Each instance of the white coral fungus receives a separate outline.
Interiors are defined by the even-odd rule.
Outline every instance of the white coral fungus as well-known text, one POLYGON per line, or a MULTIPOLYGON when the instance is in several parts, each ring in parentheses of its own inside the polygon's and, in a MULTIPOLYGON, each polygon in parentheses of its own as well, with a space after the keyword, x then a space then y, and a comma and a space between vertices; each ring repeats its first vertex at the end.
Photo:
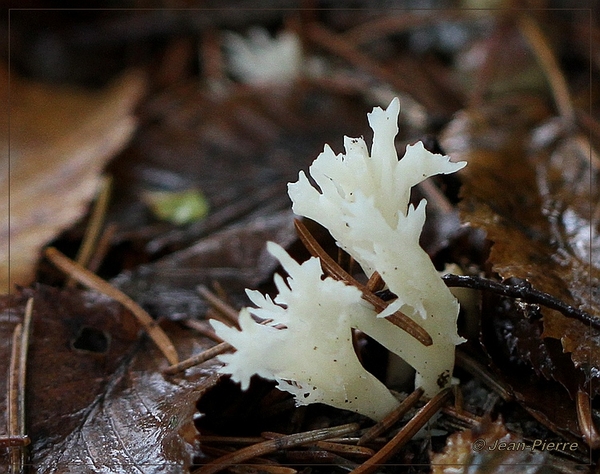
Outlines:
POLYGON ((386 111, 376 107, 368 117, 374 136, 370 154, 363 139, 345 138, 346 154, 337 155, 327 146, 310 167, 310 173, 319 189, 313 187, 304 173, 300 172, 299 181, 288 186, 295 213, 315 220, 327 228, 340 246, 358 261, 368 276, 377 271, 397 298, 380 314, 362 298, 357 288, 323 276, 319 259, 313 258, 299 265, 279 246, 269 242, 268 249, 280 262, 289 275, 287 282, 276 274, 275 281, 279 293, 274 300, 255 291, 248 291, 249 298, 258 307, 241 310, 239 331, 216 321, 212 323, 218 335, 235 347, 236 353, 219 356, 226 365, 219 370, 230 375, 246 389, 253 374, 277 381, 278 387, 293 394, 298 405, 320 402, 355 411, 379 421, 398 404, 386 387, 362 367, 353 349, 351 331, 353 327, 366 333, 416 369, 415 385, 423 388, 430 397, 449 384, 454 364, 454 347, 464 340, 457 335, 458 303, 441 279, 427 254, 418 244, 425 217, 425 199, 416 208, 409 204, 411 187, 435 174, 455 172, 466 163, 453 163, 447 157, 426 152, 421 142, 407 148, 404 158, 398 160, 394 142, 400 103, 395 98, 386 111), (383 317, 400 310, 430 333, 433 344, 427 347, 383 317), (250 314, 273 322, 260 325, 250 314))
POLYGON ((411 187, 433 175, 452 173, 465 166, 466 162, 452 163, 448 157, 427 152, 421 142, 407 148, 403 158, 399 161, 393 141, 398 132, 399 100, 394 98, 387 110, 377 107, 367 116, 374 133, 372 149, 370 155, 363 138, 344 138, 346 154, 336 155, 328 145, 310 167, 310 174, 321 191, 312 186, 304 173, 300 172, 299 181, 288 185, 294 212, 318 222, 328 229, 339 245, 358 261, 368 276, 377 270, 390 290, 399 297, 379 316, 384 317, 399 309, 417 322, 432 336, 433 344, 426 348, 407 334, 399 331, 387 331, 377 335, 365 328, 366 332, 415 368, 417 372, 416 385, 423 387, 427 395, 432 396, 449 382, 453 370, 455 345, 465 341, 457 335, 458 303, 440 278, 428 255, 418 244, 425 217, 426 200, 422 200, 416 208, 409 204, 411 187))
POLYGON ((245 83, 259 85, 290 82, 298 78, 300 74, 303 60, 301 42, 299 38, 295 33, 286 31, 281 32, 273 39, 264 28, 256 27, 249 30, 247 39, 230 31, 225 38, 225 43, 228 54, 227 58, 230 71, 238 79, 245 83))
POLYGON ((357 319, 376 320, 372 307, 361 298, 361 292, 356 288, 330 278, 323 278, 319 259, 312 258, 300 265, 296 262, 279 246, 270 241, 268 249, 281 263, 289 276, 287 283, 277 274, 274 281, 280 294, 273 300, 257 291, 246 291, 257 308, 242 309, 239 319, 241 331, 217 321, 211 321, 217 335, 235 347, 237 352, 220 356, 220 360, 226 364, 220 372, 231 374, 234 381, 241 383, 243 389, 248 388, 251 375, 256 374, 264 378, 277 381, 278 387, 293 394, 298 405, 320 402, 359 413, 377 420, 381 419, 399 403, 384 385, 362 367, 353 349, 351 329, 357 319), (268 325, 257 324, 249 313, 261 318, 274 320, 268 325), (274 325, 282 325, 286 327, 278 330, 274 325))

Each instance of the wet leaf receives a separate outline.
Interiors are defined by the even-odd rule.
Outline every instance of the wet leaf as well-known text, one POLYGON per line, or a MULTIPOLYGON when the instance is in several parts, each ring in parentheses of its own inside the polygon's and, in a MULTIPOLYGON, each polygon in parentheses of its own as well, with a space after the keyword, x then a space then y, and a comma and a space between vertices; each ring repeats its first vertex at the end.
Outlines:
MULTIPOLYGON (((188 370, 185 379, 163 377, 160 371, 165 364, 164 358, 139 332, 133 317, 114 302, 97 293, 74 290, 65 291, 42 286, 34 290, 23 290, 18 296, 2 298, 0 318, 0 349, 2 360, 8 360, 10 347, 8 334, 21 318, 25 300, 34 297, 33 326, 31 336, 26 395, 27 403, 27 433, 31 438, 30 461, 41 472, 125 472, 132 469, 156 472, 171 472, 184 469, 190 464, 192 447, 187 432, 193 430, 192 417, 196 400, 213 382, 211 364, 188 370)), ((191 332, 170 325, 167 330, 184 358, 213 344, 191 332)), ((0 424, 6 425, 5 399, 1 396, 0 424)), ((3 376, 0 380, 0 394, 6 393, 6 380, 3 376)))
MULTIPOLYGON (((524 440, 517 435, 508 431, 501 420, 493 422, 487 420, 476 428, 455 433, 448 437, 444 450, 440 453, 435 453, 431 458, 432 474, 448 474, 458 472, 468 472, 474 474, 487 473, 485 474, 521 472, 536 473, 548 473, 573 472, 578 466, 574 463, 558 458, 547 451, 540 451, 541 443, 562 442, 553 440, 533 440, 534 444, 540 443, 537 449, 532 449, 532 442, 524 440)), ((577 446, 569 443, 567 451, 573 447, 577 450, 577 446)))
POLYGON ((270 240, 285 246, 290 245, 296 238, 291 210, 269 216, 259 217, 237 224, 203 239, 186 249, 171 254, 150 264, 140 266, 136 270, 123 273, 114 279, 113 283, 145 307, 157 314, 168 315, 172 318, 191 317, 204 313, 208 306, 196 290, 199 285, 212 287, 215 282, 220 284, 233 299, 241 305, 246 303, 244 288, 255 288, 273 272, 277 265, 275 260, 266 250, 266 242, 270 240))
MULTIPOLYGON (((127 142, 136 126, 132 111, 144 89, 143 77, 136 73, 128 73, 103 90, 97 92, 33 83, 12 76, 10 83, 10 143, 7 123, 0 123, 0 229, 0 293, 8 293, 10 283, 25 285, 32 281, 35 263, 41 247, 81 216, 95 193, 103 167, 127 142), (9 256, 8 247, 10 237, 10 279, 8 274, 9 256), (10 171, 10 201, 8 196, 10 171)), ((8 103, 8 73, 0 68, 0 92, 3 103, 8 103)), ((3 114, 3 120, 7 120, 7 115, 3 114)))
MULTIPOLYGON (((519 97, 521 104, 518 108, 507 100, 501 105, 493 104, 478 111, 462 111, 450 125, 444 136, 445 151, 457 159, 466 159, 469 163, 462 175, 464 183, 461 206, 463 219, 471 225, 484 229, 493 245, 489 257, 492 270, 503 278, 518 278, 567 303, 600 317, 593 304, 600 281, 600 238, 597 220, 591 213, 591 203, 599 202, 600 190, 592 185, 599 173, 591 165, 580 138, 562 127, 538 101, 519 97)), ((530 362, 538 373, 561 382, 573 395, 576 388, 572 382, 576 380, 583 389, 598 392, 597 380, 600 374, 600 334, 580 321, 568 318, 555 311, 541 308, 542 321, 529 321, 521 314, 519 333, 506 326, 519 357, 530 362), (565 365, 563 353, 569 353, 571 362, 565 365)))
POLYGON ((140 129, 132 143, 129 151, 112 171, 115 175, 115 195, 113 211, 107 219, 119 225, 118 240, 134 241, 154 258, 191 246, 200 239, 253 215, 267 215, 291 207, 286 190, 287 183, 296 180, 299 169, 305 169, 327 142, 332 142, 345 134, 360 135, 365 132, 364 115, 367 107, 360 102, 309 88, 297 86, 289 91, 274 87, 264 90, 233 87, 225 94, 213 94, 194 79, 150 97, 140 110, 140 129), (205 218, 182 227, 164 222, 157 224, 139 198, 150 188, 176 192, 193 188, 200 189, 211 207, 205 218))

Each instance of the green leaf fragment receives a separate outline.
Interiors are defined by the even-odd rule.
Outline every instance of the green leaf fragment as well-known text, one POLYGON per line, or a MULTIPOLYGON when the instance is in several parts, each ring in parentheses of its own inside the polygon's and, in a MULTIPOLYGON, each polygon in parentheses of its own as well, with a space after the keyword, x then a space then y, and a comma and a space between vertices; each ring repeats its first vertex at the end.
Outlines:
POLYGON ((166 191, 149 191, 144 193, 143 199, 157 218, 163 221, 167 221, 177 225, 184 225, 201 219, 206 216, 209 210, 209 205, 207 200, 201 191, 197 189, 190 189, 183 191, 172 192, 166 191))

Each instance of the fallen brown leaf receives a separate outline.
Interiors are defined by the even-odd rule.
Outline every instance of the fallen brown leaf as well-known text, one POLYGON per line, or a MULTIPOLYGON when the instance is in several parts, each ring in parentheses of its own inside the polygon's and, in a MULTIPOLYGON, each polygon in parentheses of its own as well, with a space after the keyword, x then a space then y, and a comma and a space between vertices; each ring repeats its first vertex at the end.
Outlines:
MULTIPOLYGON (((28 447, 29 461, 40 472, 115 472, 121 470, 152 472, 183 471, 191 462, 194 431, 192 421, 196 399, 217 380, 212 375, 211 363, 186 371, 186 378, 164 377, 160 371, 166 363, 162 354, 140 335, 133 317, 117 303, 98 293, 78 290, 60 290, 40 285, 36 290, 24 290, 17 295, 0 297, 0 359, 9 360, 10 334, 22 317, 25 301, 31 296, 34 302, 26 387, 27 415, 26 431, 33 442, 28 447)), ((191 331, 171 325, 166 329, 184 357, 202 350, 214 344, 191 331)), ((5 398, 6 378, 0 379, 0 426, 6 426, 5 398)), ((0 473, 7 472, 6 453, 2 452, 0 458, 0 473)))
MULTIPOLYGON (((540 440, 526 441, 517 435, 509 432, 501 419, 494 422, 487 420, 476 428, 455 433, 448 437, 443 451, 432 455, 431 461, 432 467, 432 474, 448 474, 458 472, 468 472, 474 474, 486 473, 486 474, 515 472, 546 473, 571 472, 579 468, 577 464, 558 458, 547 451, 541 451, 540 447, 543 442, 548 443, 552 440, 540 440), (536 443, 536 449, 532 449, 532 444, 536 443)), ((567 444, 568 448, 575 445, 567 444)))
MULTIPOLYGON (((513 103, 491 104, 478 110, 461 112, 447 129, 443 141, 445 151, 457 159, 467 160, 469 164, 462 174, 463 183, 461 208, 463 219, 472 226, 485 230, 488 238, 493 244, 488 258, 493 272, 503 278, 518 278, 564 302, 598 317, 594 292, 600 282, 600 263, 597 258, 600 241, 595 229, 591 205, 600 198, 600 190, 591 186, 598 172, 581 152, 581 146, 575 133, 564 128, 538 100, 518 96, 513 103)), ((530 364, 538 376, 560 382, 573 397, 578 389, 599 393, 597 381, 600 373, 600 352, 597 344, 598 332, 584 323, 546 308, 540 308, 541 320, 536 317, 538 309, 517 304, 508 307, 497 302, 488 306, 483 324, 496 333, 494 342, 487 336, 485 344, 498 353, 491 345, 503 346, 500 352, 517 364, 530 364)), ((555 410, 535 407, 551 419, 557 416, 555 410)), ((532 396, 522 396, 524 402, 533 400, 532 396)), ((515 375, 512 382, 523 386, 515 375)))
POLYGON ((144 91, 144 77, 138 72, 128 72, 101 91, 93 92, 73 88, 44 85, 9 76, 6 70, 0 68, 0 97, 3 103, 10 101, 10 115, 1 114, 0 131, 0 293, 9 293, 12 284, 28 284, 33 280, 34 265, 41 247, 81 216, 95 193, 103 167, 128 141, 135 127, 135 120, 132 115, 133 109, 144 91))

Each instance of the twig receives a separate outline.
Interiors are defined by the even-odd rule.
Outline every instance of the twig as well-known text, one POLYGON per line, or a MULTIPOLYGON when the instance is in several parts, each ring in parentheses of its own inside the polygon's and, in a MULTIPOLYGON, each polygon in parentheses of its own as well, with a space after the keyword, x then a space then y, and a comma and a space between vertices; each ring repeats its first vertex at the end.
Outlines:
MULTIPOLYGON (((76 262, 83 267, 87 267, 93 253, 95 245, 101 232, 102 226, 105 218, 110 196, 111 184, 111 177, 104 176, 99 186, 98 197, 94 205, 90 219, 85 231, 83 239, 75 259, 76 262)), ((76 283, 75 279, 69 277, 65 285, 68 288, 74 287, 76 283)))
POLYGON ((355 45, 370 43, 384 39, 387 36, 396 35, 431 24, 440 22, 442 18, 449 20, 455 19, 458 16, 452 11, 437 11, 429 15, 424 15, 419 12, 418 14, 402 11, 392 16, 384 15, 371 19, 365 21, 343 33, 341 37, 347 42, 355 45))
POLYGON ((180 362, 172 365, 163 370, 163 373, 167 375, 172 375, 187 370, 187 369, 211 359, 223 353, 235 349, 229 343, 223 342, 213 347, 180 362))
MULTIPOLYGON (((18 375, 17 406, 17 414, 19 430, 16 434, 22 438, 26 438, 26 414, 25 410, 27 361, 29 342, 31 331, 31 326, 34 298, 29 298, 26 304, 23 322, 22 332, 19 347, 18 375)), ((20 462, 21 468, 25 463, 25 449, 20 449, 20 462)))
POLYGON ((597 329, 600 329, 600 319, 586 312, 569 305, 546 293, 535 289, 527 282, 512 284, 499 283, 493 280, 474 276, 466 276, 450 274, 446 274, 442 278, 448 287, 461 287, 486 291, 514 298, 518 298, 527 303, 539 304, 558 311, 567 317, 579 320, 597 329))
MULTIPOLYGON (((163 370, 163 374, 172 375, 187 369, 205 362, 227 351, 235 350, 235 348, 228 343, 224 342, 219 343, 219 344, 200 353, 176 364, 170 366, 163 370)), ((258 324, 269 324, 274 321, 270 319, 265 319, 258 324)), ((276 328, 279 326, 273 326, 276 328)))
POLYGON ((213 474, 229 467, 259 456, 265 455, 275 451, 312 443, 323 440, 352 433, 356 431, 361 427, 356 423, 352 423, 335 427, 304 432, 290 435, 256 444, 218 458, 195 470, 192 474, 213 474))
POLYGON ((200 321, 193 319, 182 320, 181 324, 189 328, 194 330, 200 334, 218 343, 224 342, 220 337, 218 337, 210 325, 204 321, 200 321))
POLYGON ((568 88, 567 82, 549 45, 547 40, 536 22, 529 16, 525 14, 520 16, 519 21, 519 26, 524 36, 529 43, 540 65, 547 76, 559 114, 566 120, 570 126, 574 125, 576 118, 575 111, 568 88))
MULTIPOLYGON (((24 447, 30 444, 30 439, 25 433, 25 406, 26 372, 27 358, 33 306, 33 298, 29 298, 26 304, 23 322, 17 325, 13 332, 12 348, 9 369, 8 392, 7 396, 8 404, 8 436, 0 436, 0 447, 24 447)), ((20 472, 25 463, 25 453, 23 449, 11 452, 11 472, 20 472)))
MULTIPOLYGON (((540 64, 548 79, 559 114, 566 122, 568 126, 572 129, 576 126, 577 120, 577 114, 568 87, 567 81, 549 44, 538 24, 529 16, 525 14, 519 18, 519 24, 521 31, 529 43, 540 64)), ((575 134, 575 143, 581 152, 597 170, 600 166, 600 158, 588 138, 580 134, 575 134)))
POLYGON ((447 406, 442 408, 442 412, 452 418, 456 420, 456 422, 451 423, 452 426, 459 429, 468 429, 476 427, 482 423, 483 418, 470 413, 463 410, 457 411, 455 407, 447 406))
POLYGON ((594 422, 591 409, 591 400, 586 392, 579 390, 576 399, 576 409, 579 426, 584 439, 591 449, 596 449, 600 448, 600 434, 597 429, 594 422))
MULTIPOLYGON (((441 102, 439 98, 423 92, 421 88, 417 88, 414 82, 406 79, 396 71, 388 67, 383 66, 366 54, 361 52, 352 44, 345 40, 343 36, 334 33, 314 21, 304 29, 308 39, 320 47, 325 49, 342 58, 357 68, 370 74, 398 90, 412 95, 417 101, 422 103, 429 111, 434 111, 438 113, 452 113, 454 110, 445 103, 441 102)), ((422 88, 425 84, 419 84, 422 88)), ((447 96, 440 99, 447 99, 447 96)))
MULTIPOLYGON (((383 311, 389 304, 375 295, 364 285, 359 282, 337 264, 321 247, 301 221, 297 219, 294 222, 297 232, 301 240, 308 250, 313 256, 319 257, 324 271, 333 278, 347 283, 357 287, 362 293, 364 299, 373 305, 378 312, 383 311)), ((428 332, 410 318, 399 311, 385 318, 402 329, 426 346, 431 346, 433 342, 428 332)))
POLYGON ((216 295, 210 291, 207 287, 203 285, 199 285, 197 288, 198 293, 205 299, 217 310, 224 316, 225 316, 228 322, 236 327, 239 327, 239 312, 229 305, 216 295))
POLYGON ((445 214, 450 214, 456 210, 443 192, 433 181, 428 179, 418 184, 419 189, 424 195, 427 200, 427 205, 439 210, 445 214))
POLYGON ((460 350, 456 350, 455 355, 457 365, 468 372, 473 376, 495 392, 505 401, 511 401, 513 398, 512 391, 497 379, 490 375, 490 373, 477 361, 460 350))
POLYGON ((380 466, 399 451, 431 418, 442 406, 452 394, 452 389, 449 387, 436 395, 424 406, 418 412, 389 442, 372 457, 352 472, 351 474, 368 474, 376 472, 380 466))
POLYGON ((57 267, 83 285, 89 288, 100 292, 119 302, 132 313, 167 359, 170 364, 173 365, 178 363, 178 356, 175 348, 169 338, 154 319, 134 301, 128 296, 108 283, 104 280, 70 259, 53 247, 48 247, 45 252, 46 257, 57 267))
MULTIPOLYGON (((330 440, 328 441, 318 441, 314 443, 314 446, 323 450, 334 453, 366 457, 370 457, 374 455, 374 451, 372 449, 361 446, 342 444, 330 440)), ((268 439, 275 439, 284 437, 285 435, 279 433, 269 432, 262 432, 261 437, 268 439)))
POLYGON ((380 275, 377 271, 374 271, 373 273, 365 285, 368 290, 369 291, 373 293, 379 291, 384 288, 385 284, 385 283, 380 275))
POLYGON ((388 430, 406 414, 417 402, 422 396, 424 392, 422 388, 419 387, 409 395, 406 399, 401 402, 399 406, 389 413, 386 417, 371 428, 359 439, 358 444, 359 446, 368 444, 378 437, 381 434, 388 430))
MULTIPOLYGON (((229 466, 227 471, 233 474, 296 474, 298 470, 283 466, 276 462, 261 457, 257 457, 250 460, 251 464, 241 464, 234 466, 229 466)), ((221 457, 229 454, 233 451, 228 446, 221 448, 206 445, 202 447, 202 452, 207 455, 214 458, 221 457)), ((265 439, 260 438, 259 442, 265 439)))
POLYGON ((290 450, 285 452, 285 459, 289 462, 296 464, 311 465, 319 464, 327 466, 329 471, 338 472, 341 468, 345 471, 349 471, 358 467, 358 464, 334 453, 324 450, 310 449, 312 450, 290 450))
POLYGON ((87 268, 94 273, 96 274, 109 249, 118 228, 118 226, 115 222, 107 224, 104 230, 98 239, 98 241, 95 250, 88 263, 87 268))
MULTIPOLYGON (((22 429, 20 425, 21 417, 19 411, 19 361, 20 347, 22 339, 22 331, 23 327, 20 322, 15 328, 13 332, 11 356, 9 366, 8 401, 8 437, 22 436, 22 429)), ((15 450, 11 452, 11 468, 9 472, 20 473, 22 468, 22 457, 20 451, 15 450)))

